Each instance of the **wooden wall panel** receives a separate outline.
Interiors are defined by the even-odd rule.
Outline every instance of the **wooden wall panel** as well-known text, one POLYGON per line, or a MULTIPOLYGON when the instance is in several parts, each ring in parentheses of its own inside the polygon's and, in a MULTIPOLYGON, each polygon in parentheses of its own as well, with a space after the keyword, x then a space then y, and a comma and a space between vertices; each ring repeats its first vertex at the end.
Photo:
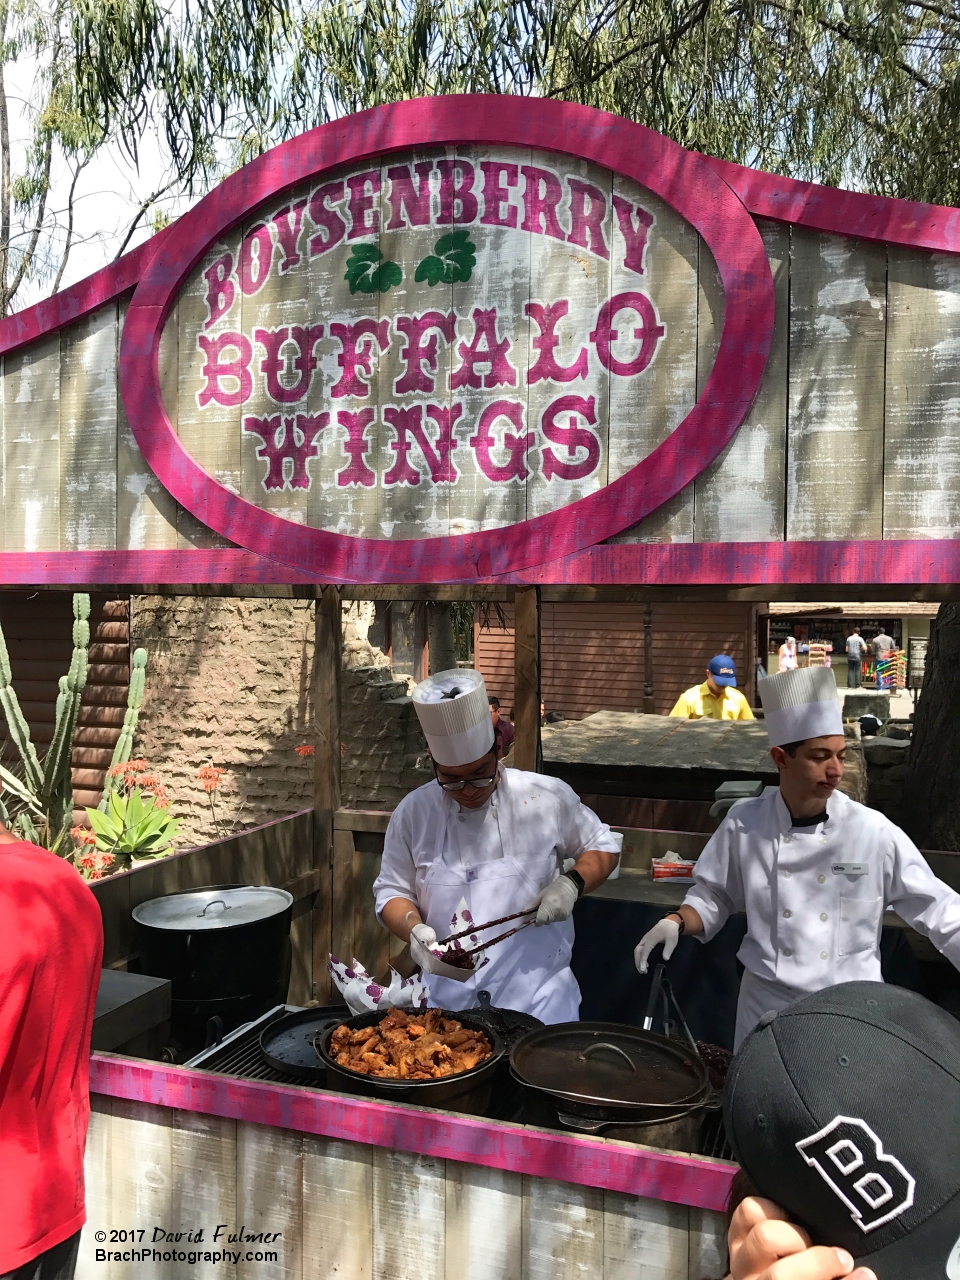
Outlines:
POLYGON ((792 236, 791 265, 789 381, 789 428, 787 474, 787 537, 791 539, 873 539, 882 537, 883 412, 886 292, 886 246, 795 228, 792 236))
MULTIPOLYGON (((650 272, 642 287, 650 292, 666 330, 657 358, 641 377, 642 399, 632 389, 615 378, 610 392, 611 420, 624 423, 623 436, 611 440, 609 478, 619 478, 667 437, 696 403, 697 390, 698 237, 692 227, 650 193, 617 176, 613 189, 631 199, 638 199, 655 214, 656 221, 650 232, 647 260, 650 272)), ((610 540, 616 542, 692 542, 694 527, 693 486, 687 488, 639 524, 610 540)), ((611 291, 632 288, 636 278, 613 265, 611 291)))
POLYGON ((302 1212, 303 1190, 303 1142, 301 1133, 241 1121, 237 1126, 237 1162, 236 1183, 237 1219, 250 1232, 280 1232, 281 1236, 275 1246, 278 1257, 277 1262, 247 1261, 245 1254, 236 1265, 237 1280, 300 1280, 303 1261, 303 1231, 302 1212))
POLYGON ((581 1280, 585 1276, 602 1276, 604 1263, 604 1193, 599 1189, 523 1176, 523 1280, 581 1280))
POLYGON ((446 1166, 445 1227, 445 1276, 460 1280, 522 1280, 523 1226, 522 1204, 523 1192, 522 1177, 517 1173, 448 1161, 446 1166))
POLYGON ((60 380, 60 547, 67 551, 113 549, 116 545, 117 506, 117 423, 118 379, 116 357, 118 338, 118 311, 115 303, 97 311, 61 332, 60 380))
POLYGON ((5 356, 3 384, 4 507, 3 514, 5 550, 52 551, 60 549, 60 332, 55 332, 29 347, 5 356))
POLYGON ((304 1276, 324 1280, 328 1277, 338 1280, 373 1280, 373 1147, 304 1135, 303 1140, 303 1226, 304 1276))
MULTIPOLYGON (((784 487, 787 420, 787 382, 789 326, 789 268, 790 228, 784 224, 760 220, 759 226, 775 282, 775 320, 772 347, 758 397, 734 439, 715 462, 695 481, 696 505, 695 541, 701 542, 742 541, 784 538, 784 487)), ((710 252, 701 242, 700 261, 700 303, 698 317, 698 396, 702 392, 715 361, 724 314, 722 286, 710 252)))
MULTIPOLYGON (((140 550, 172 550, 177 548, 177 507, 175 501, 148 467, 132 431, 118 389, 117 404, 117 516, 116 544, 119 549, 140 550)), ((159 364, 161 390, 165 408, 175 427, 178 420, 178 308, 174 309, 161 338, 159 364)), ((124 299, 120 306, 120 325, 125 317, 129 299, 124 299)))
MULTIPOLYGON (((644 604, 625 603, 603 605, 543 603, 541 641, 541 688, 546 710, 560 710, 566 718, 577 719, 599 710, 634 711, 642 709, 644 693, 644 604)), ((750 697, 751 605, 728 602, 708 605, 654 603, 652 607, 654 709, 657 714, 668 714, 682 691, 705 680, 705 665, 716 653, 729 653, 737 663, 740 685, 750 697)), ((475 664, 483 674, 490 693, 500 698, 504 711, 513 704, 513 607, 504 605, 505 628, 498 627, 491 610, 491 628, 475 628, 475 664)))
POLYGON ((889 250, 883 536, 889 538, 960 538, 960 258, 893 247, 889 250))
MULTIPOLYGON (((276 1128, 94 1095, 85 1161, 88 1219, 81 1241, 77 1280, 132 1280, 137 1275, 174 1280, 217 1275, 230 1280, 327 1280, 565 1280, 703 1280, 725 1274, 725 1216, 676 1204, 276 1128), (152 1241, 153 1227, 186 1231, 203 1225, 206 1249, 276 1250, 278 1261, 204 1262, 95 1260, 96 1231, 144 1229, 144 1246, 189 1251, 190 1243, 152 1241), (279 1240, 245 1245, 225 1238, 242 1227, 246 1233, 281 1232, 279 1240), (211 1239, 218 1223, 227 1227, 219 1242, 211 1239)), ((120 1240, 113 1249, 130 1249, 130 1241, 120 1240)))

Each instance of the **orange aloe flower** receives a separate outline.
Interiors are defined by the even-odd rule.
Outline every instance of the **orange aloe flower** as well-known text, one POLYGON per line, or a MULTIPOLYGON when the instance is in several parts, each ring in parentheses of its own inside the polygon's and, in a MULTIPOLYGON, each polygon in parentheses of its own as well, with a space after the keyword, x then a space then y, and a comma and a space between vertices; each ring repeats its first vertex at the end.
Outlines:
POLYGON ((295 753, 304 758, 314 756, 315 752, 315 746, 308 744, 300 744, 295 747, 295 753))
POLYGON ((204 765, 199 770, 197 776, 198 780, 201 781, 204 790, 209 793, 216 792, 225 773, 224 769, 210 765, 204 765))

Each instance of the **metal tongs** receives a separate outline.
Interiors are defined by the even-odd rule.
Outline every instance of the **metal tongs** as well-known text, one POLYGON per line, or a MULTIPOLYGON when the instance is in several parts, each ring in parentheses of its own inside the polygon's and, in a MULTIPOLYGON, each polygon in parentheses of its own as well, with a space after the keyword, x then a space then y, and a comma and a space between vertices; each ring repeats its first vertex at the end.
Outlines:
MULTIPOLYGON (((481 924, 471 926, 437 941, 437 946, 444 946, 465 937, 472 936, 487 929, 535 914, 539 908, 535 906, 526 910, 481 924)), ((479 944, 469 950, 457 950, 458 956, 472 956, 495 945, 534 923, 534 920, 526 920, 524 923, 506 931, 493 939, 479 944)))
POLYGON ((664 1034, 669 1038, 677 1037, 678 1031, 677 1023, 670 1017, 671 1009, 675 1013, 684 1036, 698 1058, 700 1055, 697 1043, 691 1033, 674 994, 672 985, 665 975, 666 965, 660 962, 655 969, 642 1027, 646 1031, 652 1031, 658 1000, 663 996, 663 1011, 664 1034))

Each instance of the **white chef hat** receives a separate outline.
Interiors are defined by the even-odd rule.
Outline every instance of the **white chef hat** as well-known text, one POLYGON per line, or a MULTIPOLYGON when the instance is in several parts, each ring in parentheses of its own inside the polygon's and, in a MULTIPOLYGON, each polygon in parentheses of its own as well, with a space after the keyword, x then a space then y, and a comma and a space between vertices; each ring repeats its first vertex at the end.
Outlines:
POLYGON ((442 766, 461 766, 478 760, 494 748, 494 733, 485 684, 481 673, 470 667, 440 672, 430 676, 417 685, 412 696, 419 721, 434 760, 442 766))
POLYGON ((833 672, 827 667, 807 667, 777 673, 758 683, 758 690, 765 714, 765 722, 771 747, 822 736, 843 735, 844 729, 833 672))

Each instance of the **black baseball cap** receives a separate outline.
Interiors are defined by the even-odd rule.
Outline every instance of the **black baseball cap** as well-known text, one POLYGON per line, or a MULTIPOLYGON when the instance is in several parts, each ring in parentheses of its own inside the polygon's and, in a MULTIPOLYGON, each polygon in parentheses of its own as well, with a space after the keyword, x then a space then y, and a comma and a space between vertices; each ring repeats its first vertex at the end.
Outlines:
POLYGON ((882 1280, 960 1280, 960 1022, 919 995, 883 983, 861 982, 838 985, 797 1001, 778 1014, 767 1014, 742 1045, 728 1075, 724 1100, 725 1127, 736 1157, 758 1193, 775 1201, 820 1244, 842 1247, 882 1280))

